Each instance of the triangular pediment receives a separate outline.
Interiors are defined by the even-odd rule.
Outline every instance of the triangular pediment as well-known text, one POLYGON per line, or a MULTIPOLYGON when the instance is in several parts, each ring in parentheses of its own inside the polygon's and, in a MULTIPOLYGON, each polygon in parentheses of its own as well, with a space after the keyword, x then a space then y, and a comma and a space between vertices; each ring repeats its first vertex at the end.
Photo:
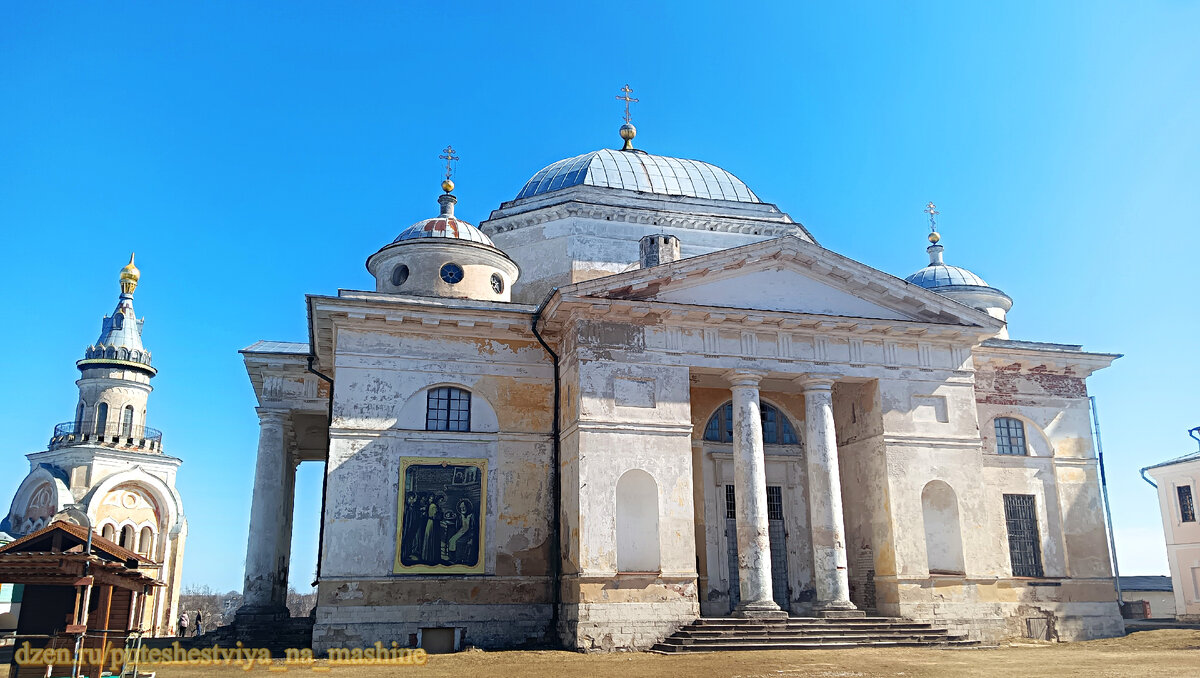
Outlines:
POLYGON ((658 301, 695 305, 728 307, 732 308, 899 320, 913 320, 912 316, 859 297, 835 286, 785 267, 774 267, 767 269, 747 271, 733 276, 723 276, 711 282, 661 291, 652 298, 658 301))
POLYGON ((562 290, 563 294, 720 308, 887 320, 943 323, 1000 329, 1000 322, 977 310, 800 239, 791 236, 685 259, 645 269, 639 269, 573 285, 562 290))

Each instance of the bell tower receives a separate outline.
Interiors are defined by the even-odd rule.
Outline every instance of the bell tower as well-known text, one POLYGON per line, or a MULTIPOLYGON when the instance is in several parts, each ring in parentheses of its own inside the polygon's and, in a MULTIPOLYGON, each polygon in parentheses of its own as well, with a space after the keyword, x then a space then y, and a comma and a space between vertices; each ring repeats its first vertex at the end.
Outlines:
POLYGON ((150 381, 157 373, 151 362, 151 354, 143 345, 141 335, 144 319, 137 319, 133 304, 133 297, 141 275, 131 254, 130 262, 121 271, 119 279, 121 292, 115 311, 103 319, 101 332, 97 341, 86 349, 84 358, 76 363, 82 375, 76 383, 79 389, 75 418, 68 430, 54 432, 56 438, 63 434, 74 436, 74 440, 92 440, 104 444, 119 444, 135 451, 161 452, 161 433, 146 426, 148 397, 152 389, 150 381))
POLYGON ((175 479, 181 460, 163 453, 161 432, 147 426, 147 403, 156 370, 142 341, 143 320, 137 317, 132 301, 141 276, 132 256, 119 275, 120 294, 114 311, 103 318, 100 335, 76 363, 80 373, 74 419, 55 426, 47 448, 27 455, 31 470, 19 486, 7 514, 0 517, 0 531, 19 537, 42 530, 57 519, 89 526, 97 535, 149 558, 155 565, 145 567, 146 574, 166 584, 143 602, 143 629, 156 636, 173 633, 178 610, 183 556, 188 527, 175 479))

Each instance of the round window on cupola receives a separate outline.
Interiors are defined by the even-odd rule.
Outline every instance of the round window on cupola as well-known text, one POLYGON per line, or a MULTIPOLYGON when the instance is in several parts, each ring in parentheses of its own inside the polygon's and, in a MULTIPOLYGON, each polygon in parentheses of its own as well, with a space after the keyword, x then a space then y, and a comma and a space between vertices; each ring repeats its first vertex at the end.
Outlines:
POLYGON ((452 263, 447 263, 440 269, 440 276, 443 281, 449 284, 456 284, 462 281, 464 276, 463 269, 459 265, 452 263))
POLYGON ((400 264, 393 269, 391 279, 392 284, 397 287, 403 285, 407 280, 409 276, 409 269, 405 264, 400 264))
POLYGON ((493 273, 490 279, 491 287, 496 294, 502 294, 505 288, 505 284, 503 278, 497 273, 493 273))

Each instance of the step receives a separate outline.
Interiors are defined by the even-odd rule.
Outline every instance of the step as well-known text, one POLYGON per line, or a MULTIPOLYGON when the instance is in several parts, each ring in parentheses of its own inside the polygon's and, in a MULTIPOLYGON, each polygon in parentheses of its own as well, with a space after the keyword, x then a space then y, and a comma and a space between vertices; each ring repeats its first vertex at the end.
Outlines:
POLYGON ((690 634, 674 634, 668 638, 700 642, 708 642, 725 640, 762 639, 794 639, 798 640, 813 639, 873 640, 882 640, 902 638, 917 638, 940 639, 950 637, 947 632, 931 632, 922 633, 866 634, 819 634, 773 633, 739 634, 698 635, 690 634))
POLYGON ((766 625, 717 625, 691 625, 680 628, 683 630, 701 632, 719 632, 742 633, 782 630, 795 631, 872 633, 877 632, 902 631, 925 631, 935 628, 929 624, 909 624, 861 626, 827 625, 794 625, 788 624, 766 625))
POLYGON ((920 640, 934 642, 954 637, 946 633, 929 633, 927 634, 899 634, 891 636, 859 635, 821 635, 817 634, 809 635, 787 634, 754 634, 731 636, 697 637, 673 635, 663 640, 667 643, 692 644, 730 642, 782 642, 795 641, 799 642, 818 641, 848 642, 871 641, 910 640, 920 640))
POLYGON ((936 648, 945 647, 974 646, 978 642, 960 639, 935 642, 907 641, 824 642, 772 642, 752 643, 730 642, 697 646, 693 645, 674 645, 659 643, 653 646, 651 650, 666 653, 704 652, 767 650, 848 649, 860 647, 931 647, 936 648))

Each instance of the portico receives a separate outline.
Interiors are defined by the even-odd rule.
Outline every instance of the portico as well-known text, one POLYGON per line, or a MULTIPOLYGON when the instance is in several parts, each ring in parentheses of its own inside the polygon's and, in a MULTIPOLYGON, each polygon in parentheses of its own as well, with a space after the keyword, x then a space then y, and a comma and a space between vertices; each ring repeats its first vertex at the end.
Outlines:
POLYGON ((251 504, 242 604, 237 613, 240 623, 270 623, 288 616, 287 600, 297 468, 302 461, 327 461, 329 387, 320 377, 307 370, 308 345, 283 342, 260 342, 242 351, 251 380, 258 395, 259 438, 255 460, 254 491, 251 504))

